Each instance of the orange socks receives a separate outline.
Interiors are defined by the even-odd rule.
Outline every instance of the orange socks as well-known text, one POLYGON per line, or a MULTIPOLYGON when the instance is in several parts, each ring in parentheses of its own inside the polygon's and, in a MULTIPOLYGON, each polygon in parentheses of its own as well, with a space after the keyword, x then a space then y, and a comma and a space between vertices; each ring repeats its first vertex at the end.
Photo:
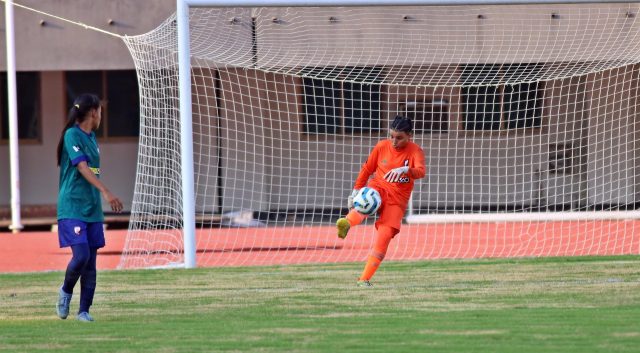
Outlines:
MULTIPOLYGON (((384 225, 378 226, 374 247, 368 259, 363 272, 359 280, 370 280, 375 273, 386 254, 390 241, 397 232, 395 229, 384 225)), ((353 208, 346 217, 351 227, 361 224, 367 217, 354 210, 353 208)))
POLYGON ((370 280, 375 273, 386 254, 389 244, 395 233, 393 228, 381 225, 379 227, 377 232, 375 244, 371 254, 368 259, 363 272, 359 280, 370 280))
POLYGON ((348 220, 351 227, 361 224, 366 218, 367 216, 364 215, 358 212, 354 209, 351 209, 351 210, 346 217, 347 221, 348 220))
POLYGON ((368 259, 362 274, 359 279, 360 280, 370 280, 378 268, 382 260, 381 258, 377 258, 377 257, 373 255, 369 255, 368 259))

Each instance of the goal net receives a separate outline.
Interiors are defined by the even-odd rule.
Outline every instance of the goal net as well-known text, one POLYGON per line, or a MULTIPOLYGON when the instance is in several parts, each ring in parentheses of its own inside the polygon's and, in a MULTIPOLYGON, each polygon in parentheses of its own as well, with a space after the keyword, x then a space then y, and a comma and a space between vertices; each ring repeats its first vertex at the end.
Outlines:
POLYGON ((366 258, 375 239, 374 216, 351 230, 345 241, 336 237, 335 221, 347 213, 346 201, 362 164, 377 141, 388 138, 390 121, 397 115, 409 116, 414 122, 413 140, 424 149, 428 175, 417 182, 400 234, 392 241, 386 259, 399 260, 442 258, 640 254, 638 211, 638 113, 640 42, 637 4, 548 5, 303 8, 191 8, 189 13, 191 60, 192 136, 180 135, 176 17, 171 17, 150 33, 125 39, 135 62, 140 86, 141 120, 137 174, 130 226, 120 267, 176 266, 184 262, 181 138, 193 144, 194 188, 197 262, 199 266, 251 265, 359 261, 366 258))

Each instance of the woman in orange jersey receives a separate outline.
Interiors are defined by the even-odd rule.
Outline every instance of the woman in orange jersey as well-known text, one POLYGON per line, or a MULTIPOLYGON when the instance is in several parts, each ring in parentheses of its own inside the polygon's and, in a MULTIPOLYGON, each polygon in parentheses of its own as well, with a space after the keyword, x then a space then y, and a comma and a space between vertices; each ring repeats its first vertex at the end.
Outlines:
POLYGON ((367 217, 353 209, 353 198, 362 187, 367 186, 376 190, 381 194, 382 204, 378 211, 379 217, 375 224, 377 232, 374 246, 361 276, 357 282, 358 286, 371 287, 370 280, 384 258, 390 241, 400 230, 402 219, 406 210, 415 180, 424 177, 426 172, 424 152, 417 144, 411 141, 412 133, 412 123, 409 118, 396 116, 390 127, 390 138, 379 142, 372 150, 367 160, 363 165, 355 182, 354 189, 348 200, 348 206, 350 211, 346 217, 338 219, 336 224, 339 238, 344 239, 350 228, 361 223, 367 217))

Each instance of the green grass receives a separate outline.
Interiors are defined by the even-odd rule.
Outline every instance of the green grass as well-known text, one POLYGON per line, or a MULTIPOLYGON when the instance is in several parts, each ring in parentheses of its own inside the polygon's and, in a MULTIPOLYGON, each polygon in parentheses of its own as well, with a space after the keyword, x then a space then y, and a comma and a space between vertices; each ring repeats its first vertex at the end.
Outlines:
MULTIPOLYGON (((97 321, 90 324, 55 317, 54 305, 63 272, 0 275, 0 352, 395 352, 638 352, 640 348, 640 256, 501 260, 458 260, 415 262, 385 262, 374 278, 374 288, 356 288, 354 282, 364 264, 351 264, 173 270, 103 271, 98 274, 98 288, 92 312, 97 321)), ((72 303, 72 312, 78 309, 77 291, 72 303)))

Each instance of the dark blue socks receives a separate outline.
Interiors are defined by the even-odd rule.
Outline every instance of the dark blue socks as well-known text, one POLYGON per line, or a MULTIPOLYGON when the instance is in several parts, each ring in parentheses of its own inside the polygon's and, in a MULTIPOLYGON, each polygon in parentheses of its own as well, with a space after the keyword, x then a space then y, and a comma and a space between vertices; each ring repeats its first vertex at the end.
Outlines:
POLYGON ((88 244, 71 245, 73 256, 67 267, 65 275, 64 283, 62 288, 65 293, 71 294, 79 278, 81 283, 80 305, 79 312, 88 312, 89 308, 92 304, 96 286, 96 266, 97 248, 89 248, 88 244))

